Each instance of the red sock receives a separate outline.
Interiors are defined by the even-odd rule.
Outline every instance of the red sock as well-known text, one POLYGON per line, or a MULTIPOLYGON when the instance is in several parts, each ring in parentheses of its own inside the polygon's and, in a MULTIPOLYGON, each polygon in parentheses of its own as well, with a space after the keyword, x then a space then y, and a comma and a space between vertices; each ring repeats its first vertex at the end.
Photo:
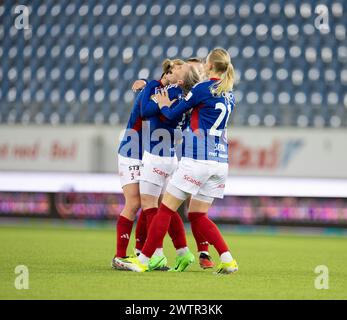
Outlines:
POLYGON ((157 214, 158 208, 151 208, 149 209, 143 210, 143 214, 144 214, 146 218, 146 223, 147 233, 148 235, 148 231, 150 227, 153 217, 157 214))
POLYGON ((129 242, 133 224, 133 221, 132 221, 121 215, 120 215, 118 220, 117 223, 117 249, 116 256, 119 257, 125 257, 126 255, 127 247, 129 242))
POLYGON ((203 236, 199 231, 196 239, 194 232, 193 234, 196 241, 197 247, 197 251, 200 252, 209 252, 209 243, 203 236), (200 240, 197 240, 198 239, 200 240))
POLYGON ((222 236, 217 226, 208 218, 207 214, 203 213, 195 212, 191 212, 187 215, 191 223, 192 229, 198 230, 205 240, 206 241, 214 246, 219 254, 220 255, 225 252, 229 250, 228 246, 222 236))
MULTIPOLYGON (((198 229, 196 223, 193 223, 191 220, 191 228, 195 241, 196 241, 197 249, 198 252, 208 252, 208 248, 209 244, 207 240, 206 240, 198 229)), ((190 220, 190 212, 188 216, 190 220)))
POLYGON ((136 246, 135 244, 136 249, 141 251, 144 244, 146 240, 147 234, 147 229, 146 216, 141 209, 136 225, 135 235, 136 241, 136 246))
MULTIPOLYGON (((188 217, 191 223, 191 228, 195 241, 196 241, 197 249, 198 252, 202 252, 203 251, 208 252, 208 242, 203 236, 197 227, 196 223, 193 223, 191 219, 193 214, 193 218, 195 217, 194 213, 190 213, 189 212, 188 217)), ((197 212, 196 214, 198 214, 197 212)))
POLYGON ((178 213, 179 212, 174 212, 174 214, 172 214, 168 232, 171 238, 175 248, 178 249, 183 248, 187 246, 186 236, 184 226, 182 219, 178 213))
POLYGON ((176 211, 173 211, 167 207, 163 204, 161 204, 156 215, 154 216, 149 229, 145 245, 144 246, 142 252, 146 257, 151 257, 156 249, 156 248, 160 248, 166 233, 168 231, 172 215, 174 215, 176 211))

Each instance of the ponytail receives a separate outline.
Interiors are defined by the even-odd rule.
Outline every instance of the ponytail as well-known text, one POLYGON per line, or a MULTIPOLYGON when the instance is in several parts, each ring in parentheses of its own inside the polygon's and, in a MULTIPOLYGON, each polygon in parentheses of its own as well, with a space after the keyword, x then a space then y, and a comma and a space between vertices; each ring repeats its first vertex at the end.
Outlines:
POLYGON ((208 56, 207 61, 211 63, 215 72, 220 74, 221 80, 219 81, 211 87, 211 92, 216 95, 220 96, 224 93, 226 93, 232 89, 234 82, 235 74, 233 66, 230 60, 230 56, 228 52, 222 48, 213 49, 208 56))
POLYGON ((229 91, 233 88, 234 80, 234 69, 232 64, 230 63, 228 63, 227 68, 224 74, 222 74, 221 79, 214 88, 214 93, 219 96, 229 91))

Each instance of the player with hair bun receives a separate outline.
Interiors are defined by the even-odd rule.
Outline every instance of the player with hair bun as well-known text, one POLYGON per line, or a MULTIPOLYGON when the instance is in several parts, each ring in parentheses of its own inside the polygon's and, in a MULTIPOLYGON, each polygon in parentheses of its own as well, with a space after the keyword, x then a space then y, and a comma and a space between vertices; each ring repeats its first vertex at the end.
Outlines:
MULTIPOLYGON (((143 126, 143 119, 141 115, 141 101, 144 93, 142 90, 136 97, 128 122, 127 127, 120 143, 118 151, 118 169, 122 188, 125 199, 125 205, 118 219, 116 228, 117 238, 115 257, 123 258, 127 257, 126 253, 134 221, 138 211, 141 207, 141 201, 139 187, 139 178, 141 174, 143 150, 143 134, 142 130, 143 126)), ((137 222, 135 234, 136 240, 136 249, 139 253, 147 237, 147 220, 141 209, 137 222)), ((169 84, 165 77, 167 73, 171 70, 172 64, 165 60, 163 63, 163 73, 160 82, 163 87, 169 84)), ((133 86, 133 90, 137 89, 142 85, 141 80, 137 80, 133 86)), ((112 263, 112 268, 120 269, 113 258, 112 263)))
MULTIPOLYGON (((165 187, 170 176, 177 166, 177 158, 175 152, 175 131, 180 131, 180 127, 184 121, 184 116, 179 119, 168 121, 161 115, 160 110, 156 102, 151 98, 156 91, 167 85, 166 88, 173 99, 179 100, 184 92, 187 93, 201 79, 194 68, 180 60, 171 60, 167 59, 162 63, 163 73, 160 81, 154 80, 148 83, 142 93, 140 108, 141 118, 148 120, 149 126, 149 132, 150 139, 144 141, 150 142, 144 146, 145 151, 142 160, 143 167, 141 171, 140 182, 141 203, 142 211, 140 217, 140 226, 145 224, 148 230, 153 217, 156 213, 158 207, 160 195, 164 193, 165 187), (161 144, 151 138, 153 134, 160 128, 171 134, 162 145, 163 147, 158 154, 154 150, 161 144), (176 67, 181 70, 177 78, 171 75, 171 70, 176 67)), ((170 223, 169 233, 172 239, 178 255, 182 255, 188 252, 183 222, 177 211, 170 223)), ((155 252, 149 265, 151 270, 162 270, 167 268, 167 260, 164 255, 161 242, 155 252)), ((137 252, 141 252, 141 245, 144 241, 140 238, 140 234, 136 233, 136 248, 137 252)), ((117 256, 114 262, 118 269, 122 269, 122 261, 124 257, 117 256)))

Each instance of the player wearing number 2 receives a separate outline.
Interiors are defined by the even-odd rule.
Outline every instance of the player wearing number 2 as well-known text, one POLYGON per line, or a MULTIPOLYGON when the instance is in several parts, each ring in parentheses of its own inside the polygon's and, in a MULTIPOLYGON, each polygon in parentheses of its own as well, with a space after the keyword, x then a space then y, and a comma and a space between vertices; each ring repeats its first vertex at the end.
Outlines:
POLYGON ((238 267, 230 252, 229 248, 216 225, 206 215, 215 198, 223 198, 225 183, 228 171, 228 150, 226 128, 228 119, 234 107, 234 96, 232 90, 234 79, 234 72, 228 52, 219 48, 211 51, 206 59, 205 70, 210 80, 197 84, 186 97, 183 101, 171 108, 172 103, 169 98, 167 93, 158 93, 156 97, 162 113, 167 119, 175 119, 192 108, 192 113, 189 127, 184 133, 183 156, 167 187, 163 200, 149 230, 146 242, 139 257, 128 259, 128 269, 133 271, 142 272, 148 270, 148 261, 168 230, 171 218, 183 201, 191 195, 195 203, 194 209, 189 209, 189 219, 192 225, 192 229, 198 230, 210 244, 214 245, 220 256, 221 262, 217 269, 217 273, 232 273, 237 271, 238 267))

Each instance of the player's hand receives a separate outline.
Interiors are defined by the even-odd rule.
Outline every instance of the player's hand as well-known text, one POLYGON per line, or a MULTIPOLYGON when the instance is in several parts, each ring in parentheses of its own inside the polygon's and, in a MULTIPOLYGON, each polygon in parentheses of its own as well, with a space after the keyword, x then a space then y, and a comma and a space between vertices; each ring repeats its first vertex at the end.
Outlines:
POLYGON ((171 101, 169 98, 168 91, 166 90, 162 90, 156 94, 155 97, 158 103, 158 105, 160 109, 166 106, 170 107, 177 99, 175 99, 171 101))
POLYGON ((131 90, 136 91, 143 89, 146 85, 146 82, 143 80, 137 80, 133 83, 132 88, 133 89, 131 90))

